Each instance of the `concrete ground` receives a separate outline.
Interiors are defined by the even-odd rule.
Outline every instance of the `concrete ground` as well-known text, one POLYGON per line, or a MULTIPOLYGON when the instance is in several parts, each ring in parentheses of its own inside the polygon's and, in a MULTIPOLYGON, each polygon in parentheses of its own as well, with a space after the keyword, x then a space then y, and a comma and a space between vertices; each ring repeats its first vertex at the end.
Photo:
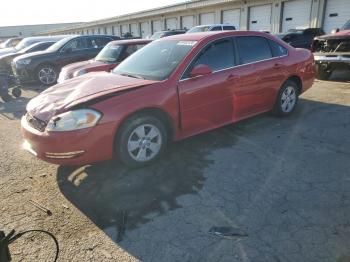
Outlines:
MULTIPOLYGON (((130 170, 117 163, 109 162, 76 168, 66 168, 45 163, 38 160, 21 150, 20 117, 28 100, 39 91, 32 88, 26 91, 23 98, 0 104, 0 228, 8 232, 12 230, 43 229, 51 232, 57 237, 61 248, 59 261, 237 261, 266 262, 325 261, 350 262, 350 78, 348 73, 335 75, 332 81, 316 81, 312 89, 301 96, 298 108, 291 117, 282 119, 266 114, 173 144, 166 155, 152 166, 137 170, 130 170), (209 234, 211 227, 230 226, 244 235, 225 238, 209 234), (51 210, 51 216, 29 203, 32 199, 51 210), (122 234, 125 223, 125 235, 122 234)), ((54 243, 44 235, 31 234, 20 239, 10 246, 14 261, 52 261, 54 254, 54 243)))

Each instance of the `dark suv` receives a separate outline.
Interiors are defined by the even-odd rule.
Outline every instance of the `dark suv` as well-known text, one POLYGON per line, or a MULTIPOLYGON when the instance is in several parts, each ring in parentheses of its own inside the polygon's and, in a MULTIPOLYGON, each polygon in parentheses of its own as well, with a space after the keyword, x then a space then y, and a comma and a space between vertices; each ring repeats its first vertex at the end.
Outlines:
POLYGON ((80 36, 74 35, 65 38, 59 41, 44 51, 30 54, 21 55, 13 60, 12 65, 13 72, 20 82, 37 81, 45 85, 51 85, 56 83, 60 71, 63 66, 71 63, 90 59, 96 56, 106 44, 111 41, 120 39, 119 37, 106 35, 92 35, 80 36))
POLYGON ((287 33, 277 34, 276 36, 287 43, 296 48, 302 48, 311 49, 312 42, 314 38, 314 37, 322 35, 326 34, 325 33, 322 28, 307 28, 305 29, 291 29, 286 32, 287 33))

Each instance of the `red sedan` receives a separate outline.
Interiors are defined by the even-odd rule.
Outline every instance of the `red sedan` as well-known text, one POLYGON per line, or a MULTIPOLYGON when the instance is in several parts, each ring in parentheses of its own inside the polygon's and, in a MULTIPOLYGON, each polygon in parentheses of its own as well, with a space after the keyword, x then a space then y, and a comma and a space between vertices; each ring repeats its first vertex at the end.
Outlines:
POLYGON ((24 147, 39 158, 48 162, 65 165, 80 165, 110 159, 115 156, 128 165, 137 167, 156 159, 164 152, 169 141, 178 140, 250 117, 271 110, 282 117, 292 113, 297 104, 299 95, 312 86, 315 75, 315 66, 312 54, 307 50, 294 48, 269 34, 249 31, 224 31, 173 36, 152 42, 125 60, 110 73, 101 72, 87 74, 78 78, 72 79, 48 89, 30 101, 27 106, 27 113, 22 119, 22 132, 25 140, 24 147))
POLYGON ((61 83, 69 79, 91 72, 104 71, 108 72, 115 68, 117 65, 129 56, 153 40, 147 39, 133 39, 131 40, 120 40, 111 42, 103 48, 100 52, 94 59, 70 64, 62 68, 58 79, 58 83, 61 83))

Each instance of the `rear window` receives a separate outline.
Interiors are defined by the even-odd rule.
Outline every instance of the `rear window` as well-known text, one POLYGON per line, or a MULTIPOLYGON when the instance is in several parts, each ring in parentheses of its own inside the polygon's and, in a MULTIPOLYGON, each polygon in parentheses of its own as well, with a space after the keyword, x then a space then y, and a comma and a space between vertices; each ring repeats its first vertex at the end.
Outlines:
POLYGON ((88 37, 87 40, 88 48, 102 48, 113 39, 106 37, 88 37))
POLYGON ((278 57, 283 56, 288 54, 288 52, 286 48, 280 45, 274 41, 270 40, 269 41, 269 45, 270 43, 272 53, 274 57, 278 57))
POLYGON ((223 26, 223 30, 235 30, 235 27, 233 26, 223 26))
POLYGON ((239 55, 240 64, 245 64, 255 62, 272 58, 272 55, 270 47, 266 38, 260 37, 251 36, 247 36, 245 37, 237 37, 236 39, 237 47, 239 55))
POLYGON ((211 31, 222 31, 222 27, 220 26, 216 26, 212 28, 211 31))

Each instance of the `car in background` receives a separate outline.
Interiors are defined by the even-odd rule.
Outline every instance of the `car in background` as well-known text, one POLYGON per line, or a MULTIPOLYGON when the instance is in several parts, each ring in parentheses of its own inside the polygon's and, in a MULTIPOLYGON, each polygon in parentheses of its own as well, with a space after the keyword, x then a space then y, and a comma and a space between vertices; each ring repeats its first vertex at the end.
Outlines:
POLYGON ((108 72, 115 68, 118 64, 135 52, 143 47, 149 43, 153 41, 149 39, 135 39, 133 40, 123 40, 113 41, 106 45, 99 53, 94 59, 75 63, 64 66, 62 69, 58 79, 58 83, 61 83, 65 81, 74 77, 80 76, 90 72, 104 71, 108 72))
POLYGON ((64 36, 42 36, 28 37, 23 39, 14 47, 10 48, 0 49, 0 56, 1 56, 12 53, 16 53, 29 46, 35 43, 46 41, 57 41, 62 39, 66 37, 66 36, 62 35, 64 36))
POLYGON ((223 31, 219 32, 175 35, 154 41, 127 58, 110 73, 102 72, 90 73, 47 89, 29 102, 21 122, 24 141, 23 147, 37 157, 48 162, 64 165, 80 165, 110 159, 115 155, 124 163, 133 167, 139 167, 156 159, 165 151, 168 143, 174 140, 178 140, 245 119, 271 110, 280 116, 289 116, 297 106, 298 96, 313 85, 315 72, 313 56, 309 50, 294 48, 270 34, 250 31, 223 31))
POLYGON ((323 80, 329 79, 331 75, 334 70, 350 70, 350 20, 348 20, 341 29, 334 29, 332 34, 325 35, 315 38, 312 45, 312 50, 314 54, 316 65, 317 78, 323 80))
POLYGON ((186 33, 186 30, 180 29, 176 29, 172 30, 168 30, 156 32, 149 38, 153 40, 154 40, 165 37, 173 35, 182 34, 186 33))
POLYGON ((289 29, 286 33, 276 34, 276 36, 287 43, 296 48, 302 48, 311 49, 311 46, 314 38, 318 36, 324 35, 325 33, 322 28, 307 28, 305 29, 289 29))
POLYGON ((72 35, 57 42, 46 50, 29 54, 22 55, 17 57, 13 60, 12 67, 13 72, 20 82, 36 81, 44 85, 52 85, 56 83, 61 68, 69 64, 94 58, 101 50, 105 45, 114 40, 120 39, 120 37, 108 35, 72 35))
POLYGON ((58 41, 47 41, 45 42, 41 42, 35 43, 15 53, 12 53, 0 56, 0 72, 4 73, 11 74, 12 72, 11 64, 13 59, 16 57, 24 54, 36 52, 45 50, 58 41))
POLYGON ((16 38, 12 38, 8 39, 2 43, 0 45, 0 49, 9 48, 16 46, 23 38, 21 37, 14 37, 16 38))
POLYGON ((236 28, 234 25, 230 24, 214 24, 212 25, 201 25, 193 27, 189 30, 186 33, 186 34, 191 33, 197 33, 211 31, 215 31, 232 30, 236 30, 236 28))

